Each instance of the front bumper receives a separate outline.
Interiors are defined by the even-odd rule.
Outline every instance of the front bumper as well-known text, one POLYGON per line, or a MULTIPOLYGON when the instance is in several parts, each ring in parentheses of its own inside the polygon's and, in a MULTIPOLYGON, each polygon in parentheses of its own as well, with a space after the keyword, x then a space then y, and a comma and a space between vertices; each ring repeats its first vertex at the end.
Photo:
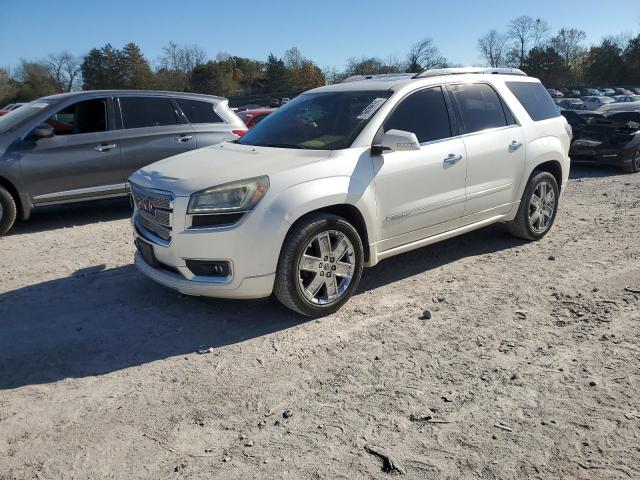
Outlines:
POLYGON ((620 166, 631 164, 635 151, 635 147, 609 148, 592 148, 572 146, 569 154, 572 162, 579 163, 585 163, 620 166))
POLYGON ((289 224, 268 211, 254 211, 247 214, 237 224, 216 228, 188 228, 185 223, 188 198, 176 197, 174 206, 170 241, 163 241, 144 228, 139 221, 139 211, 135 209, 132 221, 135 243, 142 241, 151 246, 157 265, 152 266, 138 250, 135 255, 135 265, 144 275, 163 285, 189 295, 225 298, 247 299, 268 297, 272 293, 279 252, 289 224), (218 261, 227 261, 231 269, 227 277, 208 277, 195 275, 187 266, 187 260, 218 261))
POLYGON ((239 285, 233 286, 227 283, 200 281, 190 280, 179 274, 163 268, 154 268, 145 261, 140 253, 135 252, 134 262, 139 271, 151 279, 160 284, 178 291, 186 295, 223 298, 251 299, 268 297, 272 292, 275 274, 246 278, 241 281, 239 285))

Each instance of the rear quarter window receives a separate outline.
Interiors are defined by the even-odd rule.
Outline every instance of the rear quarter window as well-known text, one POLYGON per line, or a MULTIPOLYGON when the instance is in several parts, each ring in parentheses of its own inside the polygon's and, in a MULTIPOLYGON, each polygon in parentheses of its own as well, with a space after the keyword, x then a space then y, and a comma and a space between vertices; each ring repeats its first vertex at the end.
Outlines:
POLYGON ((506 85, 525 109, 533 121, 540 121, 558 117, 561 115, 557 107, 549 94, 541 83, 533 82, 506 82, 506 85))
POLYGON ((178 104, 183 112, 186 116, 188 121, 192 124, 213 123, 222 123, 223 121, 219 115, 214 112, 214 103, 187 99, 182 99, 176 98, 175 100, 178 104))

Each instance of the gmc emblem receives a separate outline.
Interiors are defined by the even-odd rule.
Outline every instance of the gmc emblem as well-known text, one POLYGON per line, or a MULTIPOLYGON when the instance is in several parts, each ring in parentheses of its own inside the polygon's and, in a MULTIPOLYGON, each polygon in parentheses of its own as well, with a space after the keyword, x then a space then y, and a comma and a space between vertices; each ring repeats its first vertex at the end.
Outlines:
POLYGON ((137 203, 137 205, 138 209, 142 210, 151 214, 154 214, 154 206, 150 199, 146 198, 140 198, 137 203))

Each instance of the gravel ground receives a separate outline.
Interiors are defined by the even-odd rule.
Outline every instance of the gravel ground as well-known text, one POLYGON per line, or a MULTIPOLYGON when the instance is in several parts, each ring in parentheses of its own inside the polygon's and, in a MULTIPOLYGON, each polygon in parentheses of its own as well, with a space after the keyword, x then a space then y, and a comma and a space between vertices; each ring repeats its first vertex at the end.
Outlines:
POLYGON ((0 242, 0 479, 67 478, 302 478, 321 479, 388 478, 390 465, 374 452, 387 453, 406 478, 585 478, 639 478, 640 469, 640 175, 621 175, 615 170, 574 168, 554 229, 541 243, 524 243, 510 237, 498 225, 391 259, 365 272, 358 294, 338 313, 321 320, 306 321, 270 301, 239 302, 185 297, 156 285, 134 270, 127 202, 117 201, 44 209, 0 242), (212 349, 206 354, 196 353, 200 345, 212 349), (420 318, 425 309, 432 311, 431 319, 420 318))

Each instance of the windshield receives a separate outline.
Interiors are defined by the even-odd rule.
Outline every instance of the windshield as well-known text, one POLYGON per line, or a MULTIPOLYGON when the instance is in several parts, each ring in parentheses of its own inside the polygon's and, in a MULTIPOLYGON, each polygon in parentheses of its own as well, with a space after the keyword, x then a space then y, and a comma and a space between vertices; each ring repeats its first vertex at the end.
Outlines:
POLYGON ((266 118, 236 143, 247 145, 324 150, 348 149, 370 119, 391 94, 391 91, 352 91, 350 92, 330 92, 302 94, 266 118))
POLYGON ((28 121, 39 113, 43 111, 43 109, 50 106, 53 102, 40 100, 36 100, 36 101, 29 103, 10 111, 10 112, 0 117, 0 133, 4 133, 18 127, 28 121))

